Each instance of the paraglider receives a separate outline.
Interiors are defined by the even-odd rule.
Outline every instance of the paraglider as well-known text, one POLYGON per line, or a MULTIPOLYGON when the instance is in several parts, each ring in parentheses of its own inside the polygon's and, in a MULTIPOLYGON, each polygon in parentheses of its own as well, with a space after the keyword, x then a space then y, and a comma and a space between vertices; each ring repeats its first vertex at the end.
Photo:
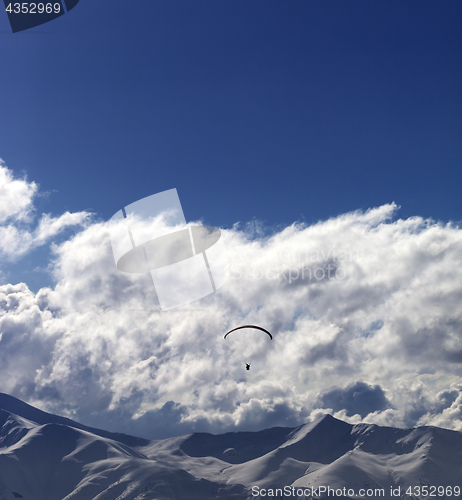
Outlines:
POLYGON ((257 329, 262 331, 269 335, 270 339, 272 340, 273 338, 270 332, 263 328, 259 326, 253 325, 244 325, 235 328, 227 332, 224 337, 226 339, 227 336, 231 333, 237 330, 247 328, 257 329))
MULTIPOLYGON (((226 339, 229 334, 237 330, 243 329, 246 328, 259 330, 267 334, 270 337, 271 341, 273 338, 271 333, 265 329, 259 326, 253 325, 244 325, 235 328, 229 331, 224 335, 224 339, 226 339)), ((246 365, 246 370, 250 370, 250 363, 245 363, 246 365)))

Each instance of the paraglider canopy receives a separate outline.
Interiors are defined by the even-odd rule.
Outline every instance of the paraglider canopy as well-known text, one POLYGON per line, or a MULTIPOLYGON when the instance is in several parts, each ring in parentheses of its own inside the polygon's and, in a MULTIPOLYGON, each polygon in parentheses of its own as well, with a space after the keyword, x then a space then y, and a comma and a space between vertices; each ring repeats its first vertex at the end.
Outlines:
POLYGON ((229 331, 225 334, 224 339, 231 333, 237 330, 247 328, 256 329, 265 332, 270 337, 271 341, 273 338, 270 332, 263 328, 259 326, 253 325, 244 325, 235 328, 229 331))
MULTIPOLYGON (((244 325, 235 328, 229 331, 224 335, 224 339, 226 339, 229 334, 237 330, 244 329, 252 329, 259 330, 267 334, 270 338, 272 340, 273 338, 270 332, 263 328, 259 326, 253 325, 244 325)), ((250 363, 245 363, 246 365, 246 370, 250 370, 250 363)))

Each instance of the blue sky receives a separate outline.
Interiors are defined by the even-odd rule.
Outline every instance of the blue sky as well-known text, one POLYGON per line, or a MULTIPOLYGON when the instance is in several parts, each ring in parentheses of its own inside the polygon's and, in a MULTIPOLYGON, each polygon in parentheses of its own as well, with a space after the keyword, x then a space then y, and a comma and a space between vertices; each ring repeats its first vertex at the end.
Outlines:
POLYGON ((44 210, 52 212, 90 210, 107 219, 121 206, 151 194, 176 186, 188 220, 204 217, 209 224, 230 227, 233 223, 257 218, 271 224, 289 224, 301 218, 309 222, 394 201, 401 206, 400 216, 418 215, 444 220, 460 220, 462 101, 461 6, 459 1, 305 1, 141 1, 131 8, 124 2, 82 2, 68 15, 28 31, 10 36, 6 14, 0 17, 1 116, 0 155, 15 172, 25 171, 45 191, 52 191, 44 210))
POLYGON ((429 423, 457 429, 462 415, 461 264, 462 57, 461 1, 251 0, 101 2, 81 0, 71 12, 48 24, 12 35, 6 14, 0 16, 0 166, 0 346, 5 363, 0 372, 0 389, 41 407, 90 424, 152 437, 201 430, 218 431, 301 424, 327 409, 342 418, 366 421, 401 426, 429 423), (223 229, 234 279, 204 303, 204 312, 184 311, 161 316, 145 291, 146 283, 115 270, 104 221, 125 206, 147 196, 176 187, 187 221, 198 220, 223 229), (259 323, 275 333, 275 351, 265 350, 259 366, 254 362, 248 384, 242 384, 242 362, 238 346, 231 352, 216 342, 224 325, 259 323), (310 269, 334 263, 346 279, 320 280, 288 279, 288 272, 298 271, 289 254, 310 256, 310 269), (365 398, 357 408, 343 404, 358 387, 365 398), (279 276, 278 280, 254 278, 255 270, 279 276), (134 313, 132 301, 138 301, 143 313, 134 313))

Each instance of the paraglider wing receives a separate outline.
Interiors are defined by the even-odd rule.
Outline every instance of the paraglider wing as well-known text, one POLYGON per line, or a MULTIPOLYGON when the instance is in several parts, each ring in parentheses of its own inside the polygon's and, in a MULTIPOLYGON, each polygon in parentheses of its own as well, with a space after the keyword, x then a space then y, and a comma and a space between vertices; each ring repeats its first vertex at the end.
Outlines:
POLYGON ((225 334, 224 339, 231 333, 237 330, 246 328, 250 328, 259 330, 264 332, 269 335, 270 339, 272 340, 273 338, 270 332, 263 328, 255 325, 245 325, 233 329, 229 331, 225 334))

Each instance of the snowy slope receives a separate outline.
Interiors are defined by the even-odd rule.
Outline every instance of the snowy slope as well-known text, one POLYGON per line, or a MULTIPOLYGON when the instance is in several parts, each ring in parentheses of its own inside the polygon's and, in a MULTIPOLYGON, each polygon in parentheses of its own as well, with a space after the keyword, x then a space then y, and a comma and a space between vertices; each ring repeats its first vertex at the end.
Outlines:
MULTIPOLYGON (((252 487, 264 488, 266 493, 287 486, 316 489, 323 485, 336 489, 384 488, 386 494, 381 498, 390 498, 390 488, 400 488, 403 497, 407 487, 428 484, 438 486, 462 486, 462 433, 431 427, 412 429, 396 429, 364 424, 353 426, 327 415, 314 422, 295 429, 275 428, 257 432, 240 432, 215 435, 201 433, 156 441, 148 441, 133 437, 89 428, 67 419, 42 412, 9 396, 0 395, 0 452, 0 500, 22 498, 26 500, 128 500, 247 499, 264 497, 252 495, 252 487)), ((278 495, 272 498, 297 498, 278 495)))
POLYGON ((52 423, 64 425, 87 431, 102 437, 109 437, 117 440, 130 446, 140 446, 147 444, 147 440, 141 438, 135 437, 120 433, 113 433, 103 430, 93 428, 86 426, 67 418, 48 413, 33 407, 7 394, 0 393, 0 409, 2 409, 20 416, 33 422, 40 424, 52 423))

